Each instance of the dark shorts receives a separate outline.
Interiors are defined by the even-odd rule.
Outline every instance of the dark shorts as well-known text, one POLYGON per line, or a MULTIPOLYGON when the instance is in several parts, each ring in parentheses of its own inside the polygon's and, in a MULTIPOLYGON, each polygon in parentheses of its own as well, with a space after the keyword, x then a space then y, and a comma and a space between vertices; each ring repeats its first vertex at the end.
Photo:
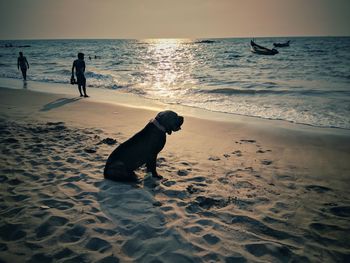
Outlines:
POLYGON ((85 74, 78 74, 76 75, 77 79, 77 84, 80 85, 85 86, 86 84, 86 79, 84 75, 85 74))

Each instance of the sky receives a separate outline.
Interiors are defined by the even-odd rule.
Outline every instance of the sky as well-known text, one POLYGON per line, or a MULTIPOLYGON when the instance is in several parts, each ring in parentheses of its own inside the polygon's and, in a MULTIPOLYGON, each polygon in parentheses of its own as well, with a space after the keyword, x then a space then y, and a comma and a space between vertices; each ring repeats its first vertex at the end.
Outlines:
POLYGON ((116 39, 177 38, 200 38, 298 36, 350 36, 350 0, 0 0, 0 39, 97 39, 101 38, 116 39))

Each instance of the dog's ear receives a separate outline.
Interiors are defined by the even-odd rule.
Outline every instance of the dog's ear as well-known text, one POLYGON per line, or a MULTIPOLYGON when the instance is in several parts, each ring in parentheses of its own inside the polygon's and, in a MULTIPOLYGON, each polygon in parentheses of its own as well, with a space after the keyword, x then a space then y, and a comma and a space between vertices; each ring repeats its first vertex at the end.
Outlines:
POLYGON ((178 114, 172 111, 168 110, 167 111, 163 111, 157 114, 156 119, 165 129, 167 134, 172 135, 170 134, 174 131, 178 131, 180 129, 183 122, 183 118, 182 116, 178 116, 178 114))
POLYGON ((184 119, 182 116, 177 116, 176 120, 173 123, 172 127, 172 131, 177 132, 175 131, 179 131, 181 128, 182 123, 183 125, 184 119))

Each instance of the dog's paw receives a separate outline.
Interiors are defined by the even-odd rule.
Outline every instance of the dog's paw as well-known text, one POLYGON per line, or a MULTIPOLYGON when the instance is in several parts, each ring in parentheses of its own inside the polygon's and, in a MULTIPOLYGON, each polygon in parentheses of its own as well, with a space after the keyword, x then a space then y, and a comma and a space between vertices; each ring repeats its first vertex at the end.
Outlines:
POLYGON ((154 188, 159 185, 158 180, 155 179, 151 174, 147 174, 144 179, 143 182, 144 187, 150 188, 154 188))

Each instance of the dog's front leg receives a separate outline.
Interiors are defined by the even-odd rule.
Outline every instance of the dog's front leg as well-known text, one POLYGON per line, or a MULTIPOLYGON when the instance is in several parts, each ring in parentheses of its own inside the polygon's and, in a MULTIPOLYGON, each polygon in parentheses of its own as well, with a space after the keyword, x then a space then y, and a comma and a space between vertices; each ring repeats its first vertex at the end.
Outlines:
POLYGON ((146 163, 147 171, 147 172, 151 172, 153 177, 157 179, 162 179, 163 177, 159 175, 158 174, 156 170, 156 165, 157 155, 153 155, 151 159, 146 163))

